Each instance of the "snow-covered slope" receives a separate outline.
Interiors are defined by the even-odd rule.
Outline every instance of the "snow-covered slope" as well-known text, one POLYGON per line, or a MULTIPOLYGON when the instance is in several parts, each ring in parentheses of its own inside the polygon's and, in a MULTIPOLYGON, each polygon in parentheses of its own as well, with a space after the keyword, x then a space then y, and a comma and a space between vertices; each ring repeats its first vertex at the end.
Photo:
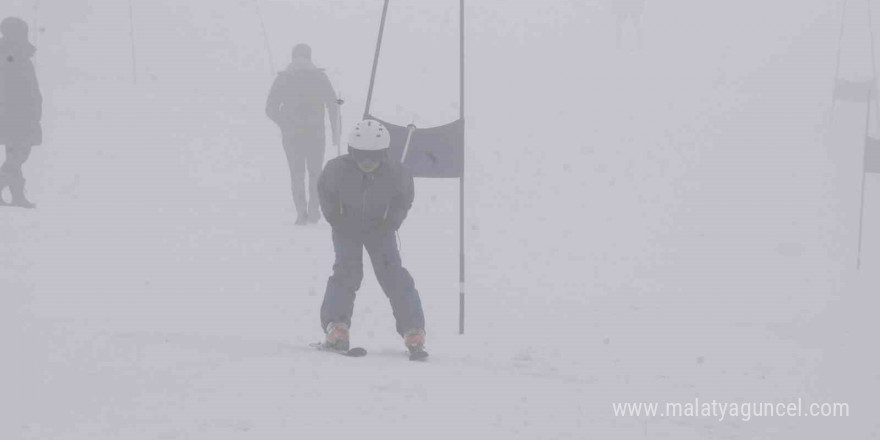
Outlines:
MULTIPOLYGON (((873 313, 880 279, 880 178, 867 180, 862 271, 855 270, 865 106, 847 103, 829 108, 840 16, 839 2, 812 0, 709 2, 693 0, 649 1, 644 18, 645 48, 637 51, 631 38, 617 51, 610 4, 604 1, 471 1, 467 7, 467 333, 458 336, 458 181, 418 180, 416 204, 401 233, 403 260, 414 276, 427 312, 430 363, 407 363, 386 301, 369 269, 356 306, 353 339, 372 353, 360 360, 314 352, 307 344, 321 338, 317 312, 333 259, 328 225, 294 228, 286 165, 276 128, 263 116, 264 100, 275 71, 284 68, 292 44, 306 40, 347 99, 344 118, 348 124, 362 116, 382 1, 261 1, 270 43, 271 62, 251 0, 133 1, 138 82, 133 85, 127 3, 104 1, 41 2, 37 18, 31 2, 13 0, 0 6, 0 16, 18 14, 46 30, 39 33, 39 73, 46 102, 46 140, 25 167, 38 211, 0 210, 0 281, 3 347, 12 347, 1 364, 4 439, 53 439, 402 438, 677 438, 876 438, 877 361, 873 313), (703 400, 849 402, 852 416, 845 419, 762 418, 742 421, 683 418, 614 417, 612 402, 703 400)), ((457 2, 392 2, 373 108, 377 115, 399 123, 442 124, 458 115, 457 2)), ((844 76, 861 77, 865 68, 851 52, 844 60, 844 76)))

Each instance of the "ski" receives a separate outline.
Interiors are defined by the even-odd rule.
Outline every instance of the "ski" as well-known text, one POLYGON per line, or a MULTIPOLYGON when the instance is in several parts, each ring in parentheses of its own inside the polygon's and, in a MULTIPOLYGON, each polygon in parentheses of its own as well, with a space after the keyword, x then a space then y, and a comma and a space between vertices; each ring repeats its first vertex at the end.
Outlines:
POLYGON ((347 350, 339 350, 326 347, 323 342, 311 343, 310 346, 317 349, 321 351, 333 353, 349 357, 362 357, 367 355, 367 350, 361 347, 354 347, 347 350))

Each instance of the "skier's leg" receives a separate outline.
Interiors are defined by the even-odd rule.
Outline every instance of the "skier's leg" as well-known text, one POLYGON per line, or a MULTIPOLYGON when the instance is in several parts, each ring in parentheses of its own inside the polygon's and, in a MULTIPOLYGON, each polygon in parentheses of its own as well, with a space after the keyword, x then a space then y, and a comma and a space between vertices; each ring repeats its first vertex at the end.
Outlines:
POLYGON ((25 180, 23 176, 22 167, 29 157, 32 150, 31 146, 12 145, 6 147, 7 155, 6 161, 0 169, 1 179, 5 185, 9 186, 12 197, 12 204, 21 207, 31 208, 35 206, 25 197, 25 180))
POLYGON ((309 222, 316 223, 321 219, 321 213, 317 185, 319 177, 322 171, 325 152, 325 138, 322 132, 321 135, 310 144, 307 154, 306 163, 309 176, 308 178, 309 182, 308 206, 309 222))
POLYGON ((396 329, 402 336, 408 331, 415 329, 425 329, 425 320, 420 297, 412 277, 402 264, 394 232, 370 234, 365 241, 365 246, 370 256, 377 279, 384 292, 389 299, 396 322, 396 329))
POLYGON ((322 330, 326 330, 329 323, 343 323, 350 327, 356 292, 360 287, 363 276, 363 244, 359 237, 349 234, 344 234, 334 230, 332 235, 335 254, 335 261, 332 274, 329 279, 321 309, 321 320, 322 330))
POLYGON ((26 161, 30 154, 30 147, 23 147, 15 145, 6 145, 6 156, 5 161, 1 167, 0 165, 0 171, 4 176, 13 177, 22 177, 22 164, 26 161))
POLYGON ((283 138, 284 149, 287 156, 291 180, 291 189, 296 210, 298 215, 297 222, 300 223, 304 222, 307 217, 307 209, 305 191, 305 157, 299 133, 292 129, 289 129, 284 131, 283 138))
POLYGON ((12 148, 15 153, 14 155, 15 165, 17 166, 19 174, 23 173, 22 172, 22 167, 24 163, 28 160, 31 154, 33 147, 29 146, 18 146, 12 148))

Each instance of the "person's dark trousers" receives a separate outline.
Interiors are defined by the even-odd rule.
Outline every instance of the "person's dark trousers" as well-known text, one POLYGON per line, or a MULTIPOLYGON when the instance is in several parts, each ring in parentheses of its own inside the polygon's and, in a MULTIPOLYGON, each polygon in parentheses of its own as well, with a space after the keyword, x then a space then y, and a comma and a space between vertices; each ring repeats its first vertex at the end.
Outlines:
POLYGON ((349 233, 341 233, 334 229, 332 236, 336 258, 333 268, 333 273, 329 279, 321 311, 321 323, 324 330, 330 322, 342 322, 350 326, 356 292, 360 288, 363 275, 363 248, 369 253, 378 282, 390 302, 395 319, 397 332, 402 335, 407 331, 416 328, 425 329, 425 320, 419 295, 411 275, 402 265, 395 234, 391 232, 349 233))
POLYGON ((23 194, 15 194, 23 191, 24 181, 22 167, 29 157, 33 148, 29 146, 20 146, 6 145, 6 158, 0 169, 0 197, 2 197, 2 192, 8 185, 13 193, 13 197, 23 198, 23 194))
POLYGON ((6 148, 6 159, 2 166, 0 166, 0 173, 1 173, 10 178, 14 178, 18 179, 23 178, 22 167, 29 157, 33 148, 29 146, 14 146, 8 145, 6 148))
POLYGON ((291 186, 294 202, 298 215, 304 218, 308 215, 317 216, 320 212, 317 185, 318 179, 323 167, 325 148, 325 138, 322 126, 320 131, 313 127, 305 128, 290 127, 282 130, 282 142, 287 157, 291 178, 291 186), (306 194, 306 171, 308 171, 308 201, 306 194))

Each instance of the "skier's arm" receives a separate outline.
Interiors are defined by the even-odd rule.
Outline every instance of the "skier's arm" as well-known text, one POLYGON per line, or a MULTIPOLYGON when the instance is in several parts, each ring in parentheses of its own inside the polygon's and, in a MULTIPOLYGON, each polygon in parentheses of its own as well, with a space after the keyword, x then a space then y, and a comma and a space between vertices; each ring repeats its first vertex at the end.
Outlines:
POLYGON ((401 191, 393 198, 389 207, 388 214, 386 220, 386 224, 390 230, 395 231, 399 229, 406 218, 414 200, 414 180, 412 175, 405 167, 401 172, 401 191))
POLYGON ((339 118, 341 109, 338 102, 338 98, 330 80, 326 73, 323 75, 324 83, 324 101, 328 114, 330 122, 333 145, 338 146, 340 141, 342 127, 339 126, 340 118, 339 118))
POLYGON ((341 109, 339 105, 334 99, 333 103, 327 104, 327 109, 330 121, 332 138, 332 142, 334 146, 339 146, 340 142, 341 134, 340 119, 339 117, 341 109))
POLYGON ((30 79, 30 90, 31 98, 30 103, 31 107, 30 110, 32 114, 31 115, 35 121, 40 122, 42 118, 42 114, 43 98, 40 90, 35 68, 31 65, 28 70, 29 70, 28 75, 30 79))
POLYGON ((277 124, 280 124, 281 112, 281 108, 282 104, 280 95, 281 93, 281 74, 274 81, 267 99, 266 108, 266 115, 277 124))

